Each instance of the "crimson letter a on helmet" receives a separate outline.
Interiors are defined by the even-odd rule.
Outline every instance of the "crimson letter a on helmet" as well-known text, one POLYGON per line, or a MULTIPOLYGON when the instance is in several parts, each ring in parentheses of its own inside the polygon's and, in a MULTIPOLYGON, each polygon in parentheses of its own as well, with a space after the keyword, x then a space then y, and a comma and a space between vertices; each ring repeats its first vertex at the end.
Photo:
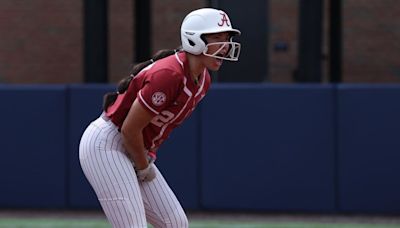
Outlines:
POLYGON ((224 13, 219 13, 222 15, 221 22, 218 23, 219 26, 223 26, 224 24, 225 22, 227 26, 230 26, 229 21, 226 14, 224 13))

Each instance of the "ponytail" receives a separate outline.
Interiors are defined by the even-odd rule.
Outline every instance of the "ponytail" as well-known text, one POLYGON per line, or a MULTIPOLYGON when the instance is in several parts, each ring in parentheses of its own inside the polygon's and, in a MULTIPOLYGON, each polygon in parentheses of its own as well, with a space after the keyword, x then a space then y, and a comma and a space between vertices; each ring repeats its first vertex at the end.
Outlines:
POLYGON ((117 92, 110 92, 105 94, 103 98, 103 111, 107 111, 108 107, 112 105, 115 101, 117 98, 119 94, 123 94, 128 88, 131 81, 140 71, 149 65, 160 59, 170 56, 181 50, 181 47, 178 48, 173 50, 166 49, 160 50, 154 54, 154 56, 149 60, 139 63, 138 64, 133 66, 130 71, 130 75, 121 80, 118 84, 117 88, 117 92))

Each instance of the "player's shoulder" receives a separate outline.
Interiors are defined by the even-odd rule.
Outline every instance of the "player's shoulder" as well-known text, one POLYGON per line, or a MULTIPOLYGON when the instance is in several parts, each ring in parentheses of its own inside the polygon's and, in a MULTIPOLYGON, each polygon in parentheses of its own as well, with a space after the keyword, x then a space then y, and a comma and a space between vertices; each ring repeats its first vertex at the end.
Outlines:
POLYGON ((182 70, 182 68, 179 62, 180 60, 178 55, 174 54, 159 60, 157 60, 154 64, 154 70, 162 70, 173 71, 177 73, 183 73, 182 70))
POLYGON ((148 71, 147 73, 149 74, 162 75, 168 77, 172 77, 181 79, 184 77, 184 73, 178 59, 176 55, 171 55, 169 56, 164 58, 156 61, 153 65, 148 71))

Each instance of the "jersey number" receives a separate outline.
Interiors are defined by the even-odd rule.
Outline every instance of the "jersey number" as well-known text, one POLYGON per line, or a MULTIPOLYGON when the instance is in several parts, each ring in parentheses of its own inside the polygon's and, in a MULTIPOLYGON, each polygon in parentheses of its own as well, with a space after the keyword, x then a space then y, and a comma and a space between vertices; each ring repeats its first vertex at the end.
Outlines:
POLYGON ((158 115, 154 117, 151 121, 151 123, 159 127, 161 127, 166 123, 170 121, 175 115, 172 113, 166 110, 164 110, 158 115))

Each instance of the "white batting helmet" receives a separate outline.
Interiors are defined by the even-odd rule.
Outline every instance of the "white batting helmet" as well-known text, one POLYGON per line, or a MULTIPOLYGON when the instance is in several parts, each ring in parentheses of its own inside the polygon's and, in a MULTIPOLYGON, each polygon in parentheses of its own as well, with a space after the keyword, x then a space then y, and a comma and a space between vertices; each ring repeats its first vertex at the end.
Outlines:
POLYGON ((203 8, 190 12, 184 19, 181 26, 181 38, 182 46, 183 50, 190 53, 195 55, 204 54, 212 57, 234 61, 237 61, 240 51, 240 44, 232 41, 232 37, 231 36, 230 42, 219 42, 218 44, 230 45, 229 53, 223 57, 217 55, 218 53, 210 54, 212 55, 206 53, 208 48, 208 46, 201 36, 204 34, 208 34, 224 32, 230 32, 232 36, 237 35, 241 34, 239 30, 233 28, 230 20, 228 16, 224 11, 211 8, 203 8))

